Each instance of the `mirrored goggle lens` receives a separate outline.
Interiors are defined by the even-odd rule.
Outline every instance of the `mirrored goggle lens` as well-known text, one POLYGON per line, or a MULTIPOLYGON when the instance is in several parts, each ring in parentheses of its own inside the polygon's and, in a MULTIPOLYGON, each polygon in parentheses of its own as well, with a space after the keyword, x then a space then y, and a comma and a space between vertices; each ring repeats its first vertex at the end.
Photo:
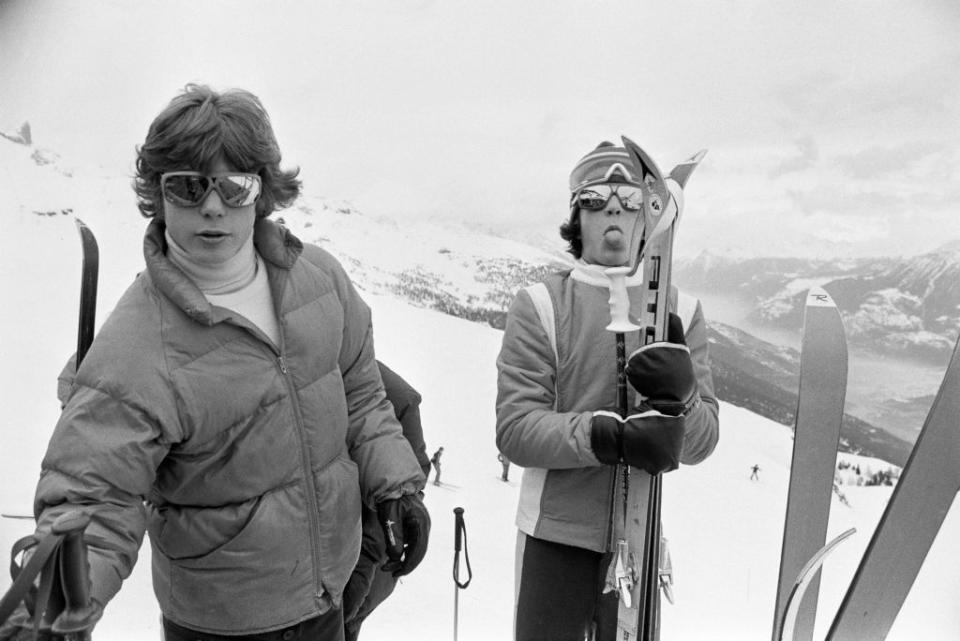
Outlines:
POLYGON ((622 206, 626 209, 632 211, 638 211, 642 209, 644 200, 642 188, 628 185, 615 185, 599 184, 583 188, 574 196, 579 207, 591 210, 598 210, 606 206, 612 195, 616 194, 622 206))
POLYGON ((215 177, 217 190, 228 206, 239 207, 254 204, 259 197, 261 184, 258 176, 250 174, 231 174, 215 177))
POLYGON ((260 194, 261 186, 259 175, 241 173, 210 176, 198 174, 177 174, 164 175, 162 182, 163 193, 170 202, 183 206, 197 206, 202 202, 211 189, 216 189, 225 205, 232 207, 248 206, 256 202, 260 194))

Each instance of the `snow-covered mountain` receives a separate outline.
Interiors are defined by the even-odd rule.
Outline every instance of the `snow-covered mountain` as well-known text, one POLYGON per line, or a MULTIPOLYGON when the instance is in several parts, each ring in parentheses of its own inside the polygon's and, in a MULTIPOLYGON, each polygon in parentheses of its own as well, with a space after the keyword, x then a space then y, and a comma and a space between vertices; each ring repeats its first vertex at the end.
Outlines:
MULTIPOLYGON (((718 397, 728 402, 745 408, 784 425, 794 426, 798 399, 800 353, 791 347, 774 345, 735 327, 718 321, 709 321, 708 332, 712 371, 718 397)), ((842 451, 876 457, 902 466, 907 460, 913 443, 876 427, 861 416, 862 412, 852 403, 848 403, 843 419, 839 445, 842 451)), ((912 400, 912 404, 923 405, 922 401, 912 400)), ((929 408, 929 401, 923 409, 929 408)))
POLYGON ((944 364, 951 352, 960 326, 960 241, 953 241, 922 255, 903 258, 816 260, 793 258, 758 258, 740 259, 703 253, 693 259, 677 263, 677 279, 696 292, 702 290, 727 296, 751 307, 750 318, 758 323, 782 329, 797 329, 801 326, 805 292, 813 285, 822 286, 832 295, 841 311, 849 340, 856 345, 895 357, 905 355, 944 364))
POLYGON ((278 218, 303 240, 320 245, 335 255, 348 269, 355 281, 369 291, 398 295, 415 304, 502 329, 507 308, 517 290, 527 284, 540 280, 545 274, 568 266, 568 261, 558 252, 551 253, 525 244, 475 231, 458 222, 398 220, 367 216, 345 201, 334 202, 306 195, 292 208, 281 212, 278 218))
MULTIPOLYGON (((480 237, 454 225, 373 220, 346 204, 308 194, 298 207, 281 213, 287 224, 306 240, 319 242, 342 259, 373 309, 377 355, 420 390, 427 446, 445 448, 445 486, 427 486, 426 502, 434 521, 430 549, 422 565, 364 625, 364 639, 437 640, 453 637, 453 507, 464 507, 474 581, 459 596, 459 638, 468 641, 510 639, 515 531, 513 524, 520 470, 513 469, 510 483, 501 483, 493 435, 496 376, 494 362, 501 338, 490 316, 473 323, 435 309, 452 300, 475 310, 496 310, 505 293, 560 257, 497 238, 480 237), (475 276, 478 261, 497 268, 475 276)), ((73 215, 83 218, 97 234, 101 252, 99 324, 142 265, 140 246, 145 221, 137 214, 128 177, 104 176, 95 167, 66 168, 48 151, 38 155, 53 162, 39 162, 31 145, 0 140, 0 288, 5 298, 0 310, 0 426, 1 512, 29 513, 39 464, 59 411, 55 395, 57 373, 75 346, 80 256, 73 215)), ((664 523, 675 570, 677 604, 663 608, 662 640, 770 638, 791 448, 790 429, 725 401, 721 405, 721 438, 716 453, 700 466, 686 467, 665 477, 664 523), (752 465, 760 465, 760 481, 749 480, 752 465)), ((890 494, 890 487, 858 485, 856 480, 891 468, 884 460, 841 453, 840 488, 831 505, 830 537, 854 525, 859 533, 830 557, 823 574, 817 638, 822 638, 890 494)), ((888 638, 892 641, 957 639, 960 613, 954 606, 960 591, 960 514, 952 510, 888 638)), ((96 638, 107 641, 159 639, 158 609, 150 587, 149 546, 144 547, 136 568, 96 629, 96 638)), ((33 529, 29 521, 0 518, 0 552, 33 529)), ((788 352, 769 354, 764 350, 749 359, 789 379, 788 352)), ((749 343, 734 331, 722 330, 732 342, 749 343)), ((0 591, 6 591, 10 579, 0 574, 0 591)))

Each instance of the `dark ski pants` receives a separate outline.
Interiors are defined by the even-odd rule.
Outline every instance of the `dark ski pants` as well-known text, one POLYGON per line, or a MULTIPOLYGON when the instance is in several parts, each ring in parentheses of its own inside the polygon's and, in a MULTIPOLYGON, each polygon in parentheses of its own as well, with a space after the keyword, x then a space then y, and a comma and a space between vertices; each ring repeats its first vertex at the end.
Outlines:
POLYGON ((195 631, 177 624, 163 617, 163 641, 344 641, 344 627, 342 609, 336 609, 317 617, 283 629, 248 635, 222 635, 195 631))
POLYGON ((517 582, 515 635, 516 641, 581 641, 596 624, 595 641, 615 641, 618 601, 615 592, 602 593, 610 555, 580 548, 542 540, 519 533, 517 555, 517 582))
POLYGON ((345 632, 344 641, 355 641, 359 638, 360 628, 363 622, 374 610, 378 606, 390 596, 394 590, 397 581, 389 572, 375 571, 369 590, 359 610, 353 619, 345 623, 345 632))

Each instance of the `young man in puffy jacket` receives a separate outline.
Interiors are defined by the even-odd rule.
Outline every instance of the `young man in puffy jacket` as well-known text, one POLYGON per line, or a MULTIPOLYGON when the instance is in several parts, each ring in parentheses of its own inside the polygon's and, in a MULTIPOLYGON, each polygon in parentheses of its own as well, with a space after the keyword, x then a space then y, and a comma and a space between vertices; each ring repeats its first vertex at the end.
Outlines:
MULTIPOLYGON (((506 457, 524 469, 517 516, 518 540, 516 579, 516 640, 581 640, 591 629, 599 641, 615 638, 618 595, 604 589, 613 543, 612 494, 618 461, 624 461, 645 475, 672 471, 680 463, 699 463, 713 451, 718 437, 718 411, 708 359, 706 329, 699 301, 671 291, 669 340, 640 350, 639 331, 625 334, 629 379, 636 393, 638 412, 653 410, 652 414, 624 422, 608 411, 617 407, 615 335, 605 329, 610 320, 608 267, 632 264, 630 241, 636 227, 643 224, 644 190, 642 177, 625 149, 604 142, 578 162, 570 176, 571 212, 560 232, 576 260, 573 269, 519 292, 510 309, 498 361, 497 446, 506 457)), ((631 304, 638 306, 642 273, 628 280, 631 304)))
POLYGON ((34 506, 41 535, 62 513, 79 508, 91 514, 88 536, 92 599, 102 609, 133 568, 145 530, 150 532, 154 584, 167 640, 266 638, 262 634, 338 641, 343 638, 342 594, 361 550, 361 508, 371 508, 385 532, 387 571, 397 577, 413 570, 425 554, 430 521, 419 495, 426 478, 387 401, 374 354, 370 311, 337 261, 323 249, 303 243, 267 217, 299 196, 297 170, 285 170, 267 113, 256 96, 240 89, 218 93, 205 86, 189 85, 155 118, 137 155, 135 187, 142 215, 151 218, 144 241, 145 269, 130 286, 100 330, 65 394, 65 405, 44 458, 34 506))

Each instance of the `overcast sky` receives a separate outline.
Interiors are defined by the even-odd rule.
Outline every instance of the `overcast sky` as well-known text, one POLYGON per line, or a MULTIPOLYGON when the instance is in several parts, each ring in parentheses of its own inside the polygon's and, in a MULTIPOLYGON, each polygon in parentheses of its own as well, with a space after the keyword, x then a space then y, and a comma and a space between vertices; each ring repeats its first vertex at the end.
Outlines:
POLYGON ((577 159, 602 140, 627 135, 645 148, 665 171, 699 149, 710 150, 689 184, 679 251, 687 254, 706 248, 739 254, 832 255, 914 254, 960 237, 960 3, 950 0, 684 2, 458 1, 255 2, 238 0, 194 2, 0 0, 0 130, 30 120, 35 145, 57 151, 68 164, 95 163, 126 177, 151 120, 186 83, 200 81, 218 88, 241 86, 260 96, 272 117, 286 163, 301 166, 306 189, 313 194, 349 200, 370 214, 452 217, 527 233, 538 229, 551 236, 567 212, 567 174, 577 159))

